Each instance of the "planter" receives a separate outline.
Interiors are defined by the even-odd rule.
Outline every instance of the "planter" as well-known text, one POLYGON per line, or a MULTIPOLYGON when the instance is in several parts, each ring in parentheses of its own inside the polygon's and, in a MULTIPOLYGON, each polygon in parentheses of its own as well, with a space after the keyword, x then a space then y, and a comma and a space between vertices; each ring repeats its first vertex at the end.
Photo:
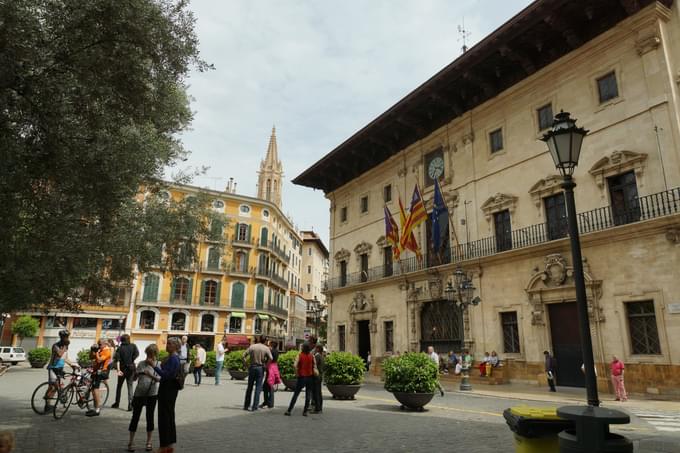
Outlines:
POLYGON ((294 379, 282 379, 284 384, 287 390, 294 391, 297 383, 297 378, 292 378, 294 379))
POLYGON ((44 368, 47 363, 47 361, 39 361, 35 360, 37 361, 30 361, 31 367, 34 368, 44 368))
POLYGON ((236 380, 243 380, 248 377, 248 373, 249 372, 240 370, 230 369, 228 371, 232 378, 236 380))
POLYGON ((401 403, 401 410, 408 409, 421 411, 425 410, 422 408, 429 403, 432 399, 434 395, 434 392, 430 393, 411 393, 393 392, 393 394, 397 400, 401 403))
POLYGON ((215 368, 207 368, 203 367, 202 371, 204 372, 205 376, 209 377, 213 377, 215 374, 215 368))
POLYGON ((334 385, 328 384, 326 386, 334 399, 349 400, 355 400, 355 395, 359 390, 362 386, 360 384, 352 385, 348 385, 338 384, 334 385))

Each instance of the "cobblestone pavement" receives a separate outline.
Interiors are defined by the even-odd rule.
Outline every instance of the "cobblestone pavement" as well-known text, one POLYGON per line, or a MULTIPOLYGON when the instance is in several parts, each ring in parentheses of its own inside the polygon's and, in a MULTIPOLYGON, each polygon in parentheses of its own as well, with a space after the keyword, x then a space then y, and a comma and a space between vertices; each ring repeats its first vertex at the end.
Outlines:
MULTIPOLYGON (((208 377, 200 387, 191 386, 192 378, 188 376, 186 388, 180 392, 177 406, 178 452, 248 451, 305 452, 401 452, 424 451, 514 452, 512 435, 501 414, 504 408, 524 403, 536 406, 551 406, 548 402, 528 402, 485 396, 466 395, 452 392, 443 397, 436 396, 424 413, 401 412, 393 397, 377 384, 364 384, 356 401, 334 401, 326 394, 323 415, 301 416, 304 398, 300 399, 292 417, 284 417, 283 413, 292 393, 276 392, 276 408, 253 413, 242 411, 245 381, 228 381, 216 388, 208 377)), ((74 405, 62 420, 37 415, 30 409, 30 397, 34 388, 45 379, 46 372, 19 365, 0 378, 0 430, 13 430, 17 435, 17 452, 125 452, 130 412, 106 407, 99 418, 88 418, 74 405)), ((614 429, 635 441, 637 452, 653 453, 680 452, 680 435, 661 431, 645 420, 632 415, 632 424, 614 429)), ((142 416, 136 451, 143 451, 144 420, 142 416)), ((109 384, 115 385, 115 377, 109 384)), ((154 446, 158 442, 154 435, 154 446)))

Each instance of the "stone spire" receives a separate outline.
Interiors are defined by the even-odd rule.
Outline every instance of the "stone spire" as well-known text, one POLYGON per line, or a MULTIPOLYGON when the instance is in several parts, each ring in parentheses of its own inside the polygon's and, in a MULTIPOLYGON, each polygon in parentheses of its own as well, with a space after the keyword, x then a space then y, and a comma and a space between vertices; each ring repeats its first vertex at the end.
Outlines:
POLYGON ((264 199, 270 201, 281 207, 283 168, 281 163, 278 158, 278 151, 276 137, 276 131, 275 126, 273 126, 265 159, 261 161, 258 175, 257 198, 264 199))

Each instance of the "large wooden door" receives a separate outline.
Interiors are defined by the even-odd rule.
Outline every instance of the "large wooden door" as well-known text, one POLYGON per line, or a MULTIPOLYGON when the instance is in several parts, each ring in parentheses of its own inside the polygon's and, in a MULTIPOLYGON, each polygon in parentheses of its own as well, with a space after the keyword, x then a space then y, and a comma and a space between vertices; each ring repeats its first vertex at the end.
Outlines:
POLYGON ((582 361, 582 351, 579 334, 577 310, 575 301, 566 303, 548 304, 553 352, 556 363, 556 375, 557 385, 563 386, 580 387, 585 387, 585 379, 581 369, 582 361))
POLYGON ((370 322, 367 320, 357 321, 358 333, 358 353, 359 355, 366 363, 369 355, 371 346, 370 341, 370 322))

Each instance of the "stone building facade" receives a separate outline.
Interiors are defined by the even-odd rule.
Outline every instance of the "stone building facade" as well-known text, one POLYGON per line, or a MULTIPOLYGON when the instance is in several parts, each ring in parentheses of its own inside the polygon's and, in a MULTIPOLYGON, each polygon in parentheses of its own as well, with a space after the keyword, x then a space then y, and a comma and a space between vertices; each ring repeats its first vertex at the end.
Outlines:
POLYGON ((558 385, 583 386, 571 258, 561 180, 541 138, 559 110, 569 111, 588 130, 574 177, 594 352, 602 389, 607 388, 608 364, 613 354, 625 361, 627 386, 633 392, 679 396, 680 373, 680 263, 680 11, 673 0, 625 2, 611 0, 556 2, 537 0, 295 179, 295 183, 324 190, 331 204, 330 233, 331 274, 327 285, 330 348, 365 354, 369 349, 379 368, 379 358, 401 351, 418 351, 431 344, 441 352, 470 347, 476 359, 494 349, 501 357, 509 380, 534 383, 541 380, 544 349, 556 355, 558 385), (431 211, 434 179, 439 179, 450 215, 449 243, 443 254, 428 253, 428 223, 416 228, 415 235, 425 254, 422 262, 406 251, 399 262, 392 262, 383 219, 383 206, 388 206, 398 224, 399 196, 408 204, 415 183, 421 186, 426 206, 431 211), (464 314, 444 298, 444 289, 459 266, 470 274, 481 303, 464 314))

